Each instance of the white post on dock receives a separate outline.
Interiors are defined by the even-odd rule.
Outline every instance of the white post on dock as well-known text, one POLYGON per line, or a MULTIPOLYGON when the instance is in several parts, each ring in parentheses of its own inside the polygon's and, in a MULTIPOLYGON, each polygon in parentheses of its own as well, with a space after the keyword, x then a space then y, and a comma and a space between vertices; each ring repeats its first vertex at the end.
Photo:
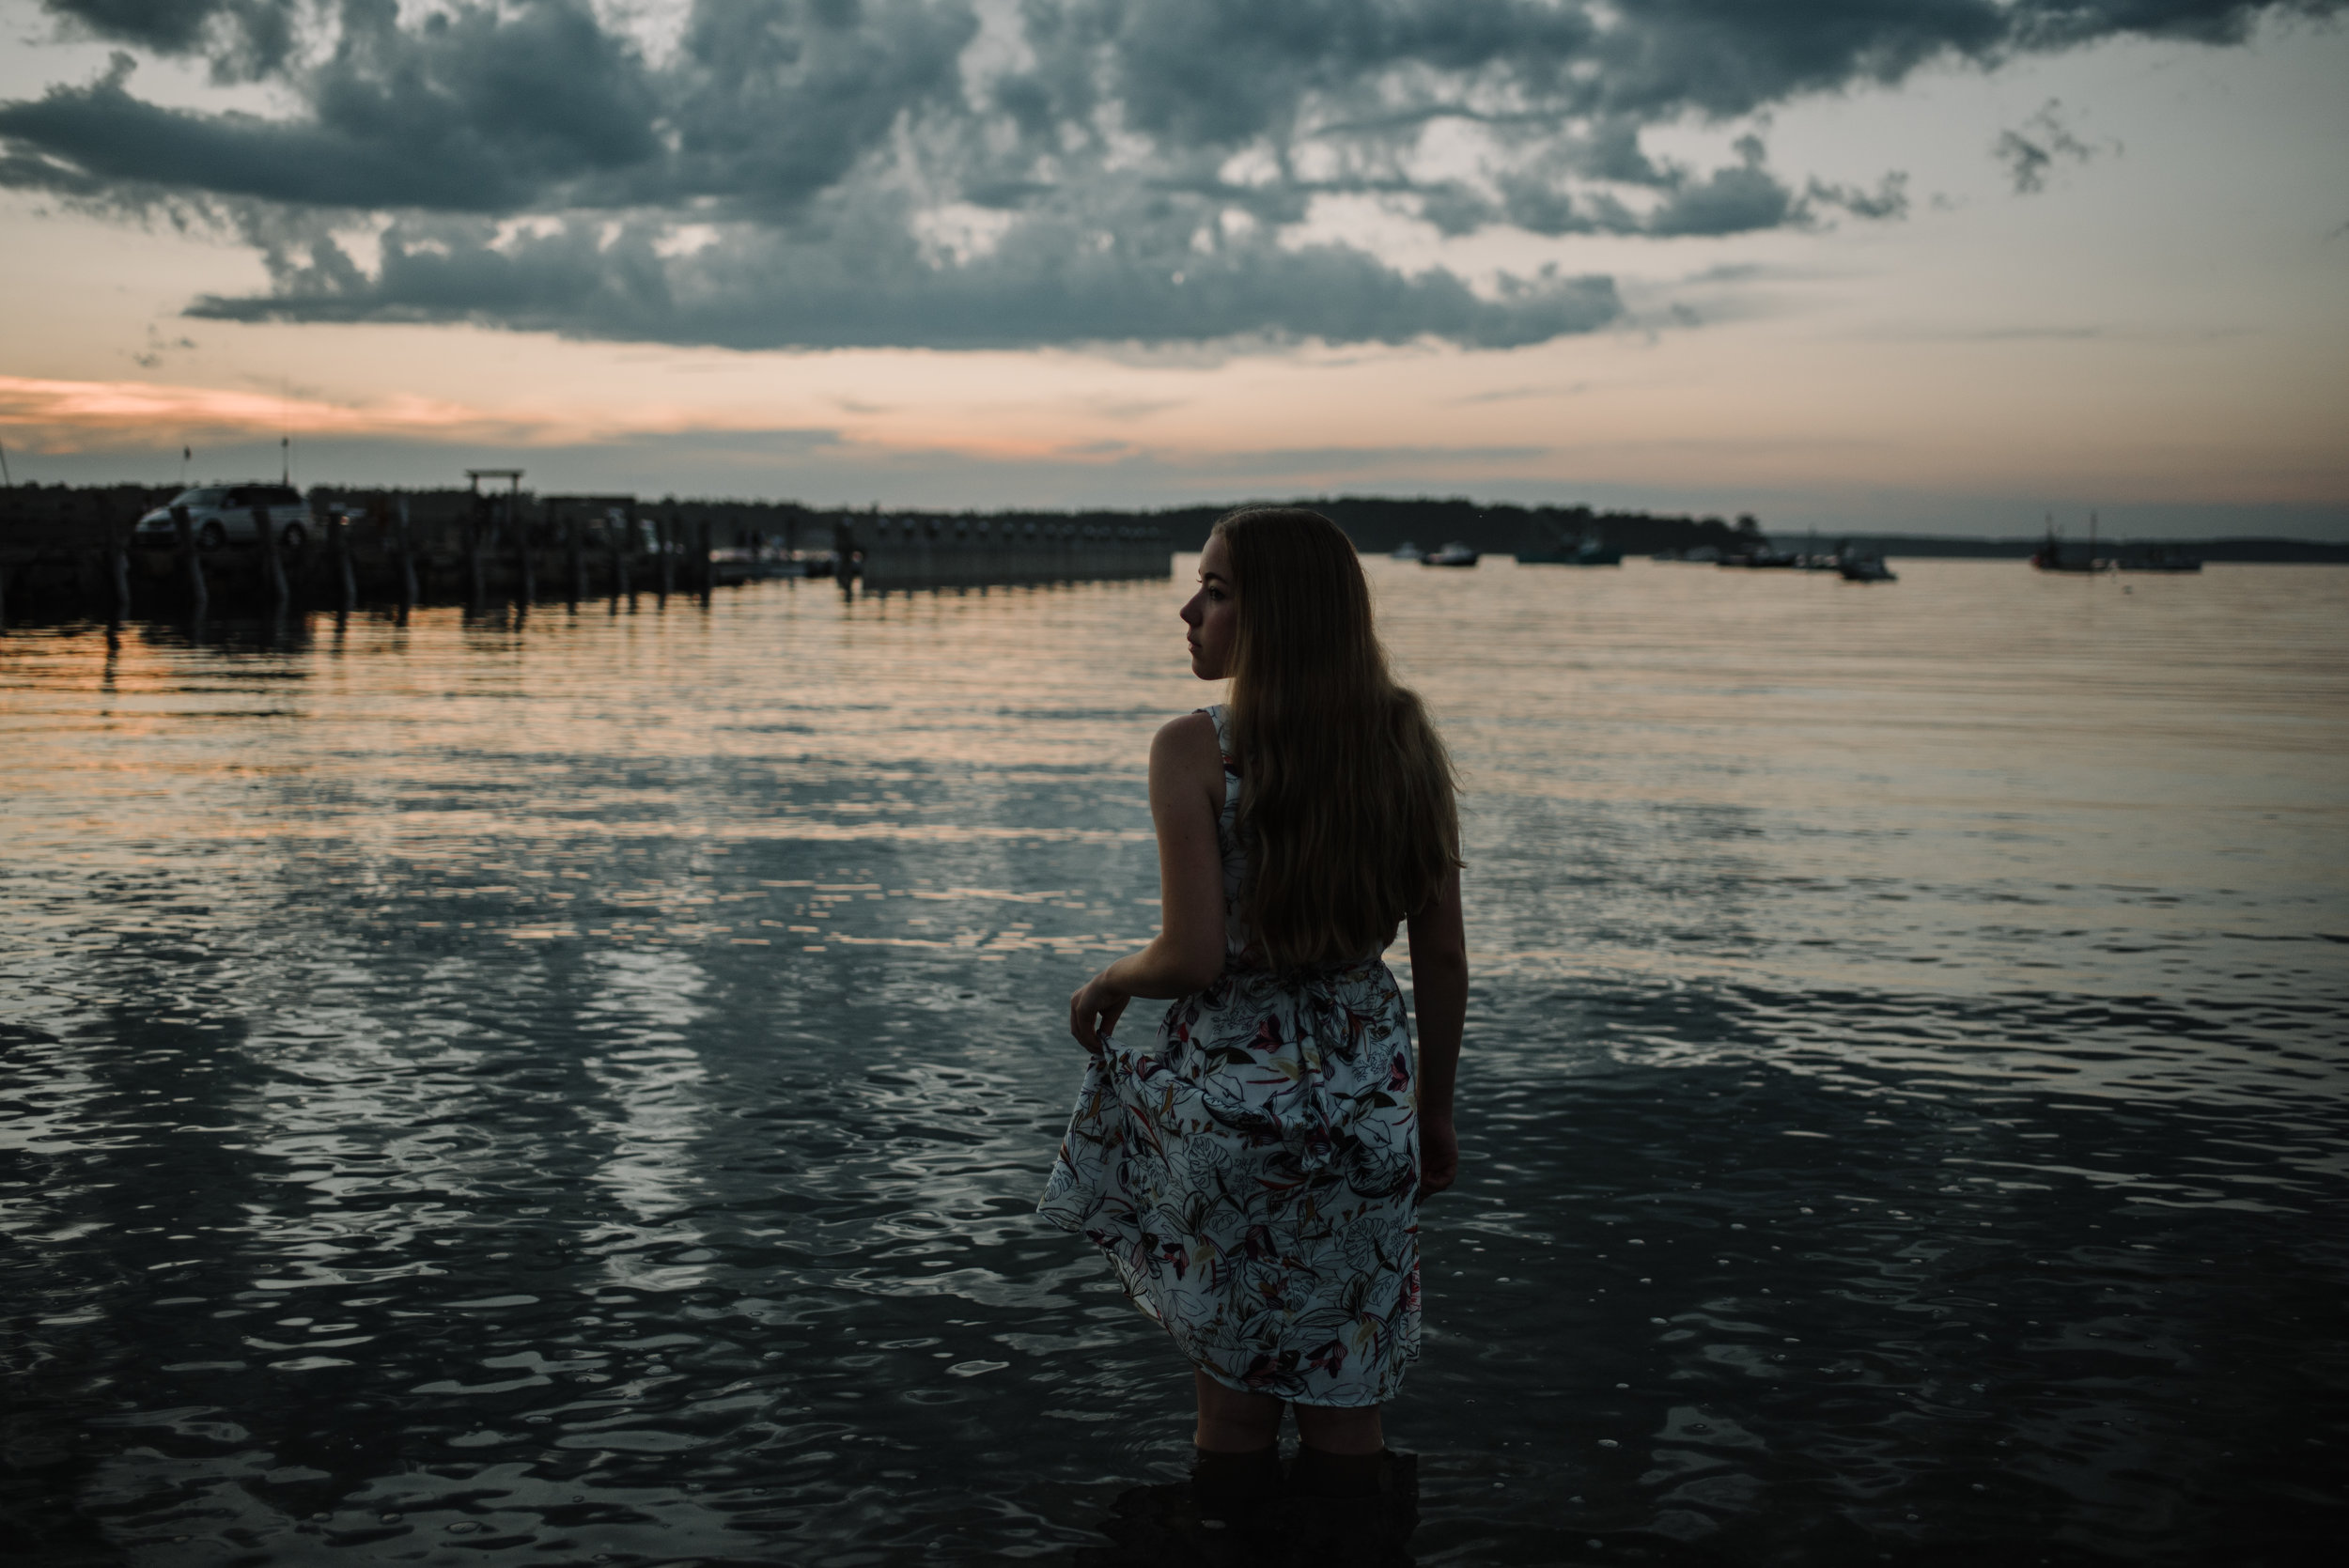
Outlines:
POLYGON ((347 614, 356 608, 357 593, 350 536, 350 520, 347 514, 338 511, 328 514, 327 524, 339 592, 339 608, 347 614))

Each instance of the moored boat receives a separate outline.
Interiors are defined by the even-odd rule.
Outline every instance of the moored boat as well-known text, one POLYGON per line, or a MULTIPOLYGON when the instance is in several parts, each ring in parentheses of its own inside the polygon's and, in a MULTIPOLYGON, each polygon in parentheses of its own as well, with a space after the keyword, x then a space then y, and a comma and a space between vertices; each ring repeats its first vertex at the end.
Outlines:
POLYGON ((2204 565, 2201 559, 2171 547, 2161 545, 2150 545, 2123 551, 2114 564, 2120 571, 2181 574, 2201 572, 2204 565))
POLYGON ((1420 558, 1423 567, 1471 567, 1476 566, 1481 558, 1480 552, 1467 544, 1457 541, 1450 541, 1436 551, 1428 552, 1420 558))
POLYGON ((1548 545, 1517 552, 1516 559, 1519 565, 1562 565, 1582 567, 1609 567, 1621 565, 1624 553, 1620 549, 1608 546, 1600 536, 1589 531, 1571 540, 1563 531, 1552 528, 1548 545))
POLYGON ((2057 534, 2050 515, 2047 520, 2046 539, 2041 549, 2030 557, 2030 566, 2041 571, 2064 574, 2093 574, 2106 569, 2106 564, 2097 558, 2095 543, 2095 515, 2092 513, 2089 543, 2084 554, 2068 553, 2057 534))

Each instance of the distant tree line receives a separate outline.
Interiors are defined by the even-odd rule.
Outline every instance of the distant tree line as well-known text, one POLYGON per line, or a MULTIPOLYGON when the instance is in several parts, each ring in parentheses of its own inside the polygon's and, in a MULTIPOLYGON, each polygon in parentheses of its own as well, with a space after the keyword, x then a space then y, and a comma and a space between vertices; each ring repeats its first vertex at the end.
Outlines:
MULTIPOLYGON (((1591 507, 1477 503, 1466 498, 1400 498, 1343 496, 1248 503, 1308 506, 1333 519, 1364 553, 1384 553, 1408 542, 1428 550, 1456 540, 1485 552, 1507 554, 1595 535, 1609 544, 1635 553, 1753 546, 1760 538, 1759 521, 1749 513, 1733 522, 1722 518, 1597 510, 1591 507)), ((1148 511, 1099 510, 1041 512, 1019 510, 974 513, 897 511, 891 515, 924 517, 977 516, 1010 523, 1045 520, 1105 525, 1145 524, 1161 528, 1175 550, 1200 549, 1215 520, 1234 507, 1217 505, 1148 511)))

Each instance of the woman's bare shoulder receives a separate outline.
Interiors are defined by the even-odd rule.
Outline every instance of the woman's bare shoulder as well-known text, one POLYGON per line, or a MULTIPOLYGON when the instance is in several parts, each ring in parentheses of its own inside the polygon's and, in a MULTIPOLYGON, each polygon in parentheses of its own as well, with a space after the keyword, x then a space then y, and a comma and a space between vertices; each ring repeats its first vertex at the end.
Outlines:
POLYGON ((1154 760, 1161 758, 1175 763, 1212 764, 1217 771, 1221 771, 1221 742, 1213 721, 1206 711, 1195 711, 1170 720, 1160 726, 1153 739, 1152 753, 1154 760))
POLYGON ((1153 774, 1167 772, 1174 776, 1214 783, 1220 789, 1223 767, 1220 739, 1213 720, 1205 712, 1193 712, 1167 721, 1157 732, 1150 751, 1153 774))
POLYGON ((1168 720, 1157 733, 1157 741, 1199 746, 1220 747, 1216 725, 1208 712, 1202 708, 1168 720))

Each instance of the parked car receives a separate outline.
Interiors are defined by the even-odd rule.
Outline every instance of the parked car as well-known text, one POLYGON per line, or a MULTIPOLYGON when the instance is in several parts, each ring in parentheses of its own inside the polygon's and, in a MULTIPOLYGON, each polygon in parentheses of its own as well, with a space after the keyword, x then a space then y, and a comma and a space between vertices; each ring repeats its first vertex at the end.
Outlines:
POLYGON ((310 528, 310 509, 300 493, 288 485, 256 482, 230 486, 204 486, 184 490, 164 506, 154 509, 139 519, 134 536, 139 546, 167 549, 176 543, 176 527, 171 513, 174 506, 187 507, 199 550, 217 551, 231 542, 257 543, 258 531, 254 510, 266 506, 278 544, 288 551, 301 549, 310 528))

